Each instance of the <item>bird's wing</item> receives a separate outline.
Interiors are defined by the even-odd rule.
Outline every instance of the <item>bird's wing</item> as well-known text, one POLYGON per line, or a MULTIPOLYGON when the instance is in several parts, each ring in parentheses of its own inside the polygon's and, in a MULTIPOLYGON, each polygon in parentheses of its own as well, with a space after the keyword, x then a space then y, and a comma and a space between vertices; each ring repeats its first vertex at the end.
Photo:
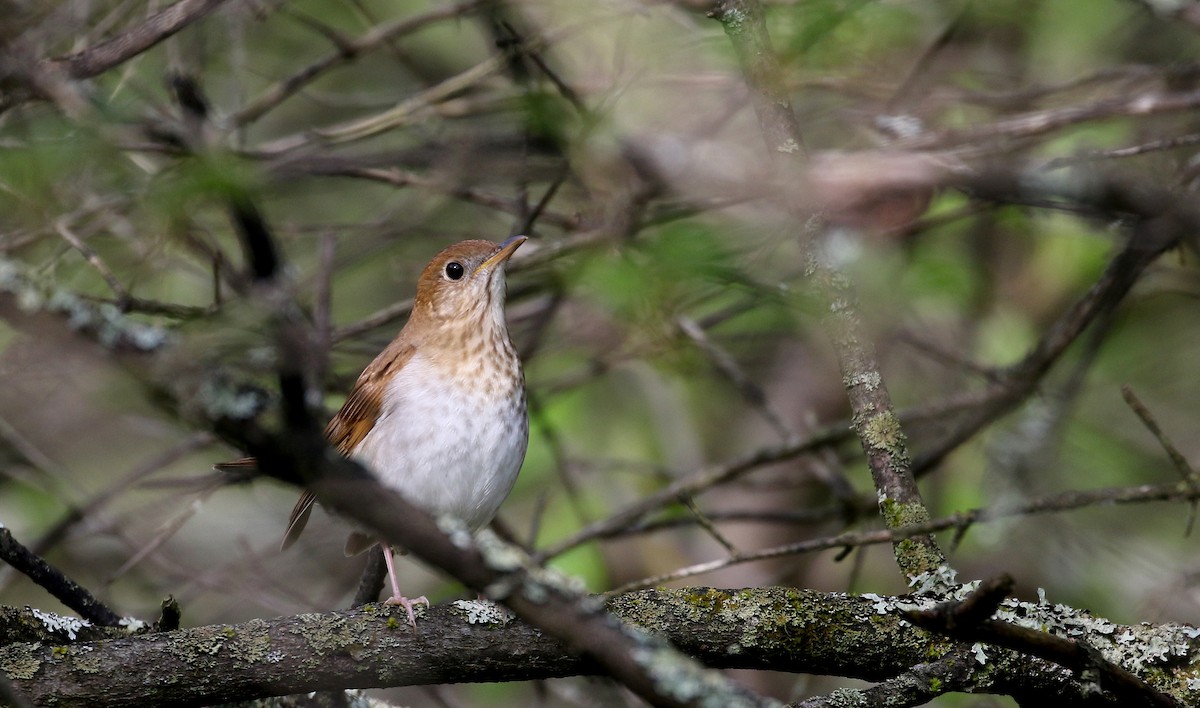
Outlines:
MULTIPOLYGON (((325 433, 327 440, 344 456, 350 456, 374 426, 380 413, 387 382, 392 372, 403 366, 414 355, 415 347, 410 344, 401 344, 397 339, 363 371, 342 407, 326 426, 325 433)), ((292 510, 280 549, 285 550, 296 542, 308 522, 315 499, 311 491, 305 489, 292 510)), ((223 471, 236 471, 256 467, 257 461, 252 456, 214 465, 215 469, 223 471)))
POLYGON ((344 456, 350 456, 374 426, 379 416, 388 382, 395 371, 403 367, 412 357, 415 352, 415 346, 396 340, 390 345, 365 368, 342 407, 325 428, 325 434, 330 443, 344 456))
MULTIPOLYGON (((393 373, 410 360, 416 349, 412 344, 402 344, 398 339, 373 360, 362 373, 342 407, 326 426, 325 434, 330 443, 343 455, 349 457, 354 452, 376 423, 380 414, 387 385, 393 373)), ((313 503, 313 495, 306 490, 293 511, 284 540, 284 548, 291 544, 304 528, 313 503)), ((358 549, 355 554, 368 547, 373 543, 369 536, 355 532, 347 542, 347 554, 351 555, 349 549, 352 544, 358 549), (355 544, 354 537, 362 537, 355 544)))

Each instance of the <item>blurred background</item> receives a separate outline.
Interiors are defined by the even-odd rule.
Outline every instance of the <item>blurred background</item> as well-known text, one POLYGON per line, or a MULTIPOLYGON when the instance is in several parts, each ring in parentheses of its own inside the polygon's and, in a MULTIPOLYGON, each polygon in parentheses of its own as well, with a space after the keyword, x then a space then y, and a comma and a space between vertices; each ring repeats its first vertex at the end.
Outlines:
MULTIPOLYGON (((520 542, 545 549, 680 478, 764 452, 738 479, 652 513, 622 536, 580 544, 550 561, 598 592, 730 554, 879 525, 871 480, 853 437, 802 456, 778 448, 829 426, 849 427, 843 384, 804 275, 803 226, 788 215, 730 42, 703 2, 414 2, 395 0, 231 0, 161 44, 76 84, 72 96, 28 101, 14 88, 0 98, 0 524, 122 613, 152 620, 166 595, 179 599, 185 627, 347 607, 364 561, 341 555, 346 526, 319 511, 296 547, 277 552, 296 490, 266 479, 232 484, 210 465, 240 456, 201 425, 205 377, 269 386, 273 358, 262 312, 237 289, 243 256, 220 198, 222 184, 252 190, 282 248, 294 297, 317 326, 314 360, 331 414, 360 371, 402 326, 420 269, 441 247, 462 239, 530 235, 509 269, 509 323, 527 372, 532 428, 526 464, 499 521, 520 542)), ((800 0, 765 3, 774 46, 816 170, 784 192, 842 216, 850 227, 824 246, 851 276, 897 410, 926 413, 905 429, 915 456, 940 444, 958 414, 937 404, 981 393, 999 368, 1017 362, 1094 282, 1124 239, 1121 226, 1051 204, 996 204, 909 177, 902 162, 884 195, 860 185, 882 175, 871 153, 909 144, 950 163, 1037 170, 1077 180, 1100 174, 1190 197, 1200 125, 1195 108, 1137 111, 1122 103, 1141 95, 1193 96, 1200 71, 1195 11, 1130 0, 800 0), (1060 118, 1046 130, 1021 120, 1060 118)), ((1194 253, 1175 251, 1156 262, 1113 316, 1093 325, 1020 406, 955 449, 919 480, 933 517, 1077 489, 1168 483, 1179 478, 1166 453, 1121 398, 1128 384, 1188 460, 1198 458, 1200 320, 1194 253)), ((961 581, 1012 573, 1022 596, 1079 606, 1117 622, 1200 622, 1200 566, 1185 504, 1144 504, 1002 519, 944 539, 961 581)), ((6 76, 20 78, 29 61, 68 57, 144 20, 159 4, 104 0, 6 2, 0 15, 6 76)), ((830 591, 905 593, 889 546, 744 563, 672 584, 744 587, 781 584, 830 591)), ((609 705, 634 700, 585 680, 393 690, 379 695, 420 705, 609 705)), ((821 694, 844 680, 737 671, 738 678, 783 700, 821 694)), ((405 559, 403 589, 439 602, 466 596, 464 589, 405 559)), ((0 604, 63 610, 22 575, 0 568, 0 604)), ((1011 705, 1002 699, 956 696, 935 705, 1011 705)))

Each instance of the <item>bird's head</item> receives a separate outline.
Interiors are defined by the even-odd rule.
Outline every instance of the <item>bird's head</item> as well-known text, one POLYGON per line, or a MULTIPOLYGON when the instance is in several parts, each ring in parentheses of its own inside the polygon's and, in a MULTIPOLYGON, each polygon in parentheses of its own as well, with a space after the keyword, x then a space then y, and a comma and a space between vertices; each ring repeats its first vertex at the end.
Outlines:
POLYGON ((515 236, 498 245, 487 240, 468 240, 449 246, 432 259, 420 276, 413 312, 413 318, 421 319, 433 325, 456 323, 482 327, 495 322, 503 327, 503 309, 505 294, 504 270, 508 260, 521 244, 527 240, 525 236, 515 236))

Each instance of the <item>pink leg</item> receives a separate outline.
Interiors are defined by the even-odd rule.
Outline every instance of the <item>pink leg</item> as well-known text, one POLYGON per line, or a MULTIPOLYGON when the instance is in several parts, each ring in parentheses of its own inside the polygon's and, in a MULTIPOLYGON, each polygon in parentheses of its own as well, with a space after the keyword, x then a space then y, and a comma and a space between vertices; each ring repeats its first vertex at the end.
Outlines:
POLYGON ((423 596, 409 600, 400 593, 394 568, 394 561, 391 547, 386 543, 381 543, 383 554, 392 588, 392 597, 386 600, 385 604, 402 606, 406 610, 411 626, 416 627, 415 616, 413 609, 414 605, 419 604, 429 605, 427 598, 423 596))

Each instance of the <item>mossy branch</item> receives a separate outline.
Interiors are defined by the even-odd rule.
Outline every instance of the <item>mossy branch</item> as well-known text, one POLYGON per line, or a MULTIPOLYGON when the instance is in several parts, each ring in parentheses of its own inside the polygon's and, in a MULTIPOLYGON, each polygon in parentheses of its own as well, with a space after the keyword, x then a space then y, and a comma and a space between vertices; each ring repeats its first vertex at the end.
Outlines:
MULTIPOLYGON (((528 680, 599 673, 599 666, 568 653, 560 643, 490 604, 462 601, 432 607, 421 616, 415 634, 399 610, 376 604, 350 610, 130 636, 109 629, 111 639, 71 642, 65 637, 0 647, 0 672, 36 704, 118 706, 205 704, 321 690, 448 683, 528 680)), ((1039 695, 1062 704, 1119 705, 1057 665, 1012 651, 952 641, 912 627, 902 612, 932 608, 936 599, 849 595, 788 588, 729 590, 687 588, 630 592, 612 599, 608 608, 622 620, 662 637, 708 665, 848 676, 879 682, 904 674, 914 666, 942 660, 959 664, 942 687, 946 691, 1039 695)), ((1200 654, 1196 631, 1179 625, 1121 626, 1060 605, 1009 602, 1002 605, 996 619, 1087 640, 1106 656, 1187 705, 1200 701, 1200 690, 1188 688, 1189 666, 1200 654)))

